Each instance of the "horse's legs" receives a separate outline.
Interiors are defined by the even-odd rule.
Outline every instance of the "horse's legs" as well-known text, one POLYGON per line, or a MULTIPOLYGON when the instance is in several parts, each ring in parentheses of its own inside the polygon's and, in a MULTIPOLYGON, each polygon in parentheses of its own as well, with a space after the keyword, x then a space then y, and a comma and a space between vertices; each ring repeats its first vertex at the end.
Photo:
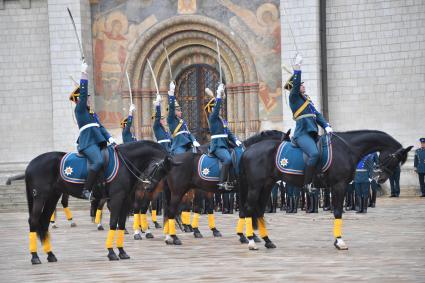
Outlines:
POLYGON ((193 234, 195 238, 201 238, 203 237, 199 229, 199 219, 202 212, 203 204, 202 206, 203 197, 203 193, 199 191, 195 191, 195 194, 193 202, 193 213, 194 211, 191 227, 192 225, 193 230, 193 234))
POLYGON ((142 240, 141 231, 141 204, 142 200, 138 194, 136 194, 133 209, 133 228, 134 234, 133 236, 134 240, 142 240))
POLYGON ((156 229, 157 228, 161 228, 161 226, 157 221, 157 211, 160 211, 161 209, 160 205, 159 204, 162 198, 162 193, 163 192, 159 193, 157 197, 152 201, 151 202, 151 209, 152 207, 151 214, 151 218, 153 223, 156 229))
POLYGON ((140 217, 140 221, 142 232, 145 233, 146 238, 150 239, 154 237, 149 228, 148 220, 147 217, 147 213, 149 206, 149 205, 151 202, 145 194, 145 197, 142 199, 140 213, 141 211, 140 217))
POLYGON ((213 236, 216 237, 221 237, 222 235, 218 229, 217 229, 215 224, 214 207, 214 199, 213 201, 214 195, 212 194, 206 194, 205 202, 206 210, 206 211, 208 215, 208 224, 210 229, 213 233, 213 236))
POLYGON ((264 212, 268 202, 269 202, 271 190, 266 186, 265 187, 264 186, 260 195, 260 210, 261 208, 260 214, 257 219, 258 223, 258 228, 260 236, 265 242, 265 247, 268 248, 276 248, 276 247, 273 242, 269 239, 268 234, 266 227, 264 215, 264 212))
POLYGON ((122 205, 121 210, 119 214, 118 225, 117 237, 116 241, 116 245, 119 251, 119 258, 122 259, 128 259, 130 258, 124 250, 123 245, 124 247, 124 243, 125 225, 126 221, 129 210, 128 207, 130 207, 130 201, 128 198, 124 201, 124 205, 122 205))
POLYGON ((176 235, 175 220, 175 218, 178 212, 178 207, 182 197, 182 195, 178 195, 171 193, 171 198, 168 209, 168 220, 167 222, 164 226, 164 230, 165 232, 165 225, 167 225, 168 227, 168 231, 166 231, 170 234, 166 234, 166 240, 165 240, 167 244, 181 245, 182 243, 181 242, 176 235))
POLYGON ((41 264, 41 262, 38 256, 37 251, 37 231, 41 231, 40 222, 40 217, 41 217, 44 204, 45 200, 43 198, 39 197, 35 197, 33 200, 32 209, 30 212, 30 216, 28 220, 30 229, 29 236, 29 249, 32 256, 31 260, 32 264, 41 264))
POLYGON ((342 250, 347 250, 348 248, 345 243, 342 239, 342 220, 343 206, 345 191, 346 184, 341 182, 335 185, 332 189, 332 201, 334 217, 335 218, 334 223, 334 236, 335 240, 334 245, 337 249, 342 250))
MULTIPOLYGON (((117 228, 118 222, 120 216, 123 203, 123 196, 118 195, 116 196, 111 198, 109 202, 110 214, 110 218, 109 229, 105 245, 108 251, 108 255, 107 256, 111 261, 114 260, 119 260, 113 249, 113 243, 115 236, 117 228)), ((121 236, 121 230, 119 230, 118 238, 120 238, 121 236)), ((122 236, 122 238, 124 234, 124 230, 122 230, 122 236)))
POLYGON ((247 197, 245 205, 245 215, 246 235, 249 241, 248 248, 249 246, 249 250, 258 250, 254 240, 253 219, 256 213, 256 208, 260 192, 259 188, 263 187, 260 185, 256 185, 254 182, 253 184, 249 184, 247 190, 248 190, 247 197))
POLYGON ((245 236, 243 232, 244 227, 245 223, 245 214, 243 213, 243 209, 241 205, 240 206, 239 213, 239 217, 236 229, 236 232, 239 237, 239 241, 243 244, 248 243, 248 239, 245 236))
POLYGON ((49 225, 51 216, 55 210, 57 204, 61 195, 60 192, 59 194, 55 194, 50 196, 50 197, 45 203, 40 219, 40 226, 44 236, 42 240, 43 248, 44 252, 49 256, 47 258, 48 262, 57 262, 57 258, 55 256, 52 251, 50 239, 50 234, 48 230, 49 225))

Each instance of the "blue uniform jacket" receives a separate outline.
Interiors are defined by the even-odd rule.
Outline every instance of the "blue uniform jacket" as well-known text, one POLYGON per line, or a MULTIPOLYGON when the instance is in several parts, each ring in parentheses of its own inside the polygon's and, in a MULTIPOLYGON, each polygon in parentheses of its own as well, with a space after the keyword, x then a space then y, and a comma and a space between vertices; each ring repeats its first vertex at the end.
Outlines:
MULTIPOLYGON (((311 101, 308 106, 301 112, 299 116, 307 114, 315 114, 317 117, 309 117, 303 118, 296 120, 296 126, 294 134, 295 139, 300 136, 306 134, 311 134, 309 133, 317 134, 318 130, 318 123, 322 128, 326 128, 329 124, 325 119, 321 113, 317 111, 313 103, 311 101)), ((294 70, 293 86, 290 93, 289 100, 290 107, 294 115, 298 109, 302 106, 307 99, 307 97, 300 92, 301 80, 301 70, 294 70)))
POLYGON ((175 114, 175 97, 170 95, 168 100, 169 106, 169 110, 167 120, 169 128, 173 138, 172 147, 173 150, 178 147, 182 147, 187 146, 187 144, 192 143, 196 140, 194 136, 190 133, 189 129, 186 123, 183 119, 178 118, 175 114), (180 128, 177 132, 175 132, 180 122, 180 120, 182 124, 180 128), (186 131, 189 133, 185 133, 179 134, 177 133, 182 131, 186 131))
MULTIPOLYGON (((156 106, 155 120, 153 125, 153 129, 155 137, 157 141, 165 140, 169 139, 172 140, 171 137, 170 133, 166 131, 164 127, 162 126, 160 122, 161 118, 161 108, 158 104, 158 106, 156 106)), ((171 142, 163 142, 165 143, 160 143, 169 153, 171 149, 171 142)))
POLYGON ((122 132, 122 137, 123 143, 134 142, 132 141, 137 141, 137 140, 133 135, 131 132, 131 129, 133 117, 132 115, 129 115, 127 119, 127 122, 125 127, 122 132))
POLYGON ((80 132, 79 137, 77 141, 78 145, 78 151, 82 151, 93 144, 97 144, 106 143, 111 136, 101 124, 95 115, 91 115, 87 107, 88 85, 88 80, 82 79, 80 81, 80 94, 78 102, 75 109, 75 114, 78 125, 80 129, 86 125, 94 123, 98 126, 89 127, 80 132))
POLYGON ((209 148, 209 152, 213 154, 215 150, 219 148, 224 148, 228 149, 229 147, 228 140, 233 141, 231 142, 236 143, 236 138, 228 127, 227 121, 223 120, 219 117, 222 102, 222 98, 217 98, 216 103, 214 107, 212 112, 209 117, 209 127, 211 134, 211 136, 216 135, 226 134, 229 136, 226 138, 218 138, 212 139, 209 148))
POLYGON ((373 154, 368 154, 360 160, 360 161, 357 165, 354 181, 356 183, 369 183, 369 178, 372 178, 373 170, 373 154))
POLYGON ((415 151, 414 164, 414 166, 416 169, 418 173, 425 173, 425 149, 421 148, 420 148, 415 151))

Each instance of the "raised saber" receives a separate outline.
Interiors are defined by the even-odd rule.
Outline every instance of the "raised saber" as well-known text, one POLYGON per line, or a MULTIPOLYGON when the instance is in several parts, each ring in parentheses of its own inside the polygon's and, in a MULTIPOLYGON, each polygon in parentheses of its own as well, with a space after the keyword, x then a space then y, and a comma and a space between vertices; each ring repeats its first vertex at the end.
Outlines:
POLYGON ((220 48, 219 47, 218 39, 216 37, 216 44, 218 57, 219 69, 220 83, 223 83, 222 78, 221 62, 220 48))
POLYGON ((162 43, 164 50, 166 54, 166 57, 169 69, 170 76, 170 80, 173 80, 171 65, 169 58, 169 57, 166 47, 164 43, 164 41, 162 41, 162 43))
POLYGON ((147 61, 152 74, 154 81, 157 92, 157 95, 159 95, 159 90, 155 75, 150 62, 148 58, 147 61))
POLYGON ((130 104, 133 104, 132 95, 131 85, 130 82, 127 70, 126 71, 126 76, 128 84, 129 91, 130 95, 130 104))
POLYGON ((81 59, 84 60, 85 58, 83 51, 83 50, 80 39, 79 38, 76 27, 75 22, 73 18, 72 14, 69 8, 67 8, 68 12, 72 22, 73 28, 78 42, 79 50, 80 48, 81 59))
POLYGON ((293 39, 294 46, 296 50, 297 53, 299 53, 295 38, 295 36, 294 36, 291 24, 288 19, 285 7, 282 5, 281 5, 284 12, 285 17, 290 30, 291 35, 293 39))

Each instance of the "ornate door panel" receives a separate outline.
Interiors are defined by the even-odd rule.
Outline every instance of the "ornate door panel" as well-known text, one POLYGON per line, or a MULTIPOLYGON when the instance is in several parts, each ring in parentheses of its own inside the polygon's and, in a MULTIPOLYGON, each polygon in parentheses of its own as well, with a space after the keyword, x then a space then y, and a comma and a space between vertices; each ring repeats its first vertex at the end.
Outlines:
MULTIPOLYGON (((219 82, 219 74, 216 69, 208 65, 191 65, 179 74, 176 81, 176 97, 179 104, 181 105, 183 113, 183 117, 188 124, 190 130, 201 144, 210 141, 210 136, 208 122, 204 107, 211 98, 205 93, 205 88, 208 88, 212 90, 214 94, 219 82)), ((225 120, 227 116, 225 100, 224 102, 221 111, 222 116, 225 120)))

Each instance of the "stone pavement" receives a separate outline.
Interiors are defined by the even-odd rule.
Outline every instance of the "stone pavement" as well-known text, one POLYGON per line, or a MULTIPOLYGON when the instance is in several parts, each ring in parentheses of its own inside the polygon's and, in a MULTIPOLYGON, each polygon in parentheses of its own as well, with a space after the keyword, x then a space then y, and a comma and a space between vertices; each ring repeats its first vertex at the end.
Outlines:
POLYGON ((259 251, 248 251, 247 246, 239 244, 234 233, 237 215, 228 215, 216 214, 216 224, 223 234, 223 238, 213 238, 207 227, 207 217, 203 215, 200 220, 200 228, 204 235, 204 239, 194 239, 192 235, 177 231, 184 245, 178 247, 165 245, 160 230, 153 230, 156 238, 151 240, 134 241, 131 235, 126 235, 125 248, 131 259, 126 261, 112 262, 107 261, 104 245, 107 231, 98 231, 90 221, 87 211, 73 211, 77 227, 71 229, 65 219, 63 212, 59 211, 57 223, 59 228, 52 231, 52 245, 59 262, 48 264, 39 244, 39 254, 43 264, 36 266, 31 266, 28 248, 27 212, 7 213, 0 213, 0 237, 3 241, 2 252, 0 259, 0 282, 44 282, 49 281, 60 282, 81 281, 88 282, 133 281, 152 282, 156 281, 170 282, 285 282, 425 282, 425 198, 378 198, 377 208, 367 210, 367 215, 360 215, 350 212, 344 214, 343 236, 350 250, 340 252, 333 247, 332 230, 332 214, 322 211, 317 215, 306 215, 303 211, 293 216, 282 213, 266 214, 270 237, 278 247, 273 250, 268 250, 261 244, 259 251))

